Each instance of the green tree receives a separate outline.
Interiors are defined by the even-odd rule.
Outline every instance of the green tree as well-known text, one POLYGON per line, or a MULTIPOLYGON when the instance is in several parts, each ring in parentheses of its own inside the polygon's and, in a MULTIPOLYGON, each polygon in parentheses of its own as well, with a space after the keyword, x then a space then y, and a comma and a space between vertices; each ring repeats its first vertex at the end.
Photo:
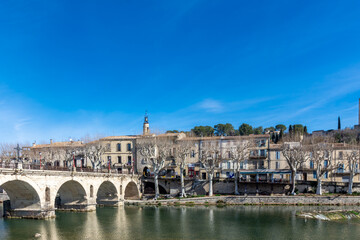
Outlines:
POLYGON ((304 126, 301 124, 297 124, 293 125, 293 130, 295 134, 303 134, 304 132, 304 126))
POLYGON ((263 133, 263 127, 261 126, 258 127, 253 129, 254 133, 254 134, 259 135, 263 133))
POLYGON ((275 130, 275 128, 271 126, 271 127, 266 128, 265 127, 264 132, 274 132, 275 130))
POLYGON ((214 132, 216 136, 234 136, 235 134, 235 130, 232 124, 228 123, 224 124, 218 124, 214 126, 214 132))
POLYGON ((210 126, 196 126, 191 130, 196 136, 201 137, 213 136, 214 132, 214 129, 210 126))
POLYGON ((239 127, 239 134, 243 136, 243 135, 247 135, 252 134, 254 133, 253 128, 251 125, 244 123, 239 127))
POLYGON ((177 130, 170 130, 166 131, 166 133, 179 133, 179 131, 177 130))
POLYGON ((308 134, 307 127, 308 126, 304 126, 304 130, 303 131, 306 136, 308 134))
POLYGON ((287 128, 286 127, 286 126, 282 124, 279 124, 275 126, 275 128, 277 131, 281 131, 281 129, 284 133, 285 132, 287 128))

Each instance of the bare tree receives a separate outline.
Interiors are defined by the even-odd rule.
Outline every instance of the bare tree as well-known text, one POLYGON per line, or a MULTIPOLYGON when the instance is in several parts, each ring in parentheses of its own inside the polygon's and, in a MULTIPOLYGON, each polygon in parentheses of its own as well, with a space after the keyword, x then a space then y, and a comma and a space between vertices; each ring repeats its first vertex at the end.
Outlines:
POLYGON ((335 161, 333 154, 333 146, 332 144, 325 141, 323 142, 317 143, 313 143, 310 147, 310 159, 313 163, 314 168, 316 172, 317 186, 316 194, 318 195, 322 195, 322 179, 324 175, 326 175, 336 168, 338 168, 338 166, 335 161))
POLYGON ((194 142, 190 141, 179 141, 177 142, 176 151, 174 155, 176 163, 180 168, 181 189, 181 197, 186 197, 186 194, 184 180, 184 175, 183 173, 187 162, 191 154, 192 148, 194 146, 194 142))
POLYGON ((4 143, 0 143, 0 157, 2 162, 5 163, 10 163, 11 161, 12 160, 16 158, 16 149, 15 151, 16 144, 4 143))
POLYGON ((285 142, 283 145, 282 149, 282 153, 288 164, 290 168, 291 172, 291 180, 292 186, 291 195, 295 195, 296 174, 298 170, 303 164, 309 160, 309 156, 308 152, 304 149, 303 145, 299 142, 285 142))
POLYGON ((249 157, 250 153, 250 148, 254 147, 254 142, 248 139, 241 140, 243 139, 240 138, 235 141, 235 146, 234 146, 229 149, 230 153, 230 158, 233 160, 235 173, 235 182, 234 180, 235 188, 235 194, 238 195, 240 194, 238 190, 238 184, 241 166, 242 163, 246 161, 249 157))
POLYGON ((103 142, 99 141, 95 141, 87 144, 84 150, 84 156, 85 158, 90 160, 91 163, 94 170, 94 171, 101 168, 102 164, 102 154, 103 156, 104 152, 109 151, 109 145, 103 142))
POLYGON ((160 172, 166 165, 166 161, 169 160, 170 156, 171 149, 171 145, 168 141, 154 137, 146 137, 137 141, 137 148, 139 152, 140 156, 144 158, 145 162, 149 162, 152 167, 154 175, 155 195, 155 200, 160 196, 159 192, 158 177, 160 172))
POLYGON ((353 179, 355 175, 359 174, 360 155, 359 148, 354 146, 351 150, 351 152, 345 154, 345 158, 347 162, 347 167, 349 170, 349 179, 348 190, 348 194, 352 194, 353 184, 353 179))
POLYGON ((222 160, 221 151, 219 143, 215 141, 216 142, 212 142, 208 141, 210 142, 203 142, 203 147, 201 148, 201 152, 200 161, 205 169, 208 175, 209 181, 209 196, 213 196, 213 182, 214 172, 216 168, 218 168, 222 160))

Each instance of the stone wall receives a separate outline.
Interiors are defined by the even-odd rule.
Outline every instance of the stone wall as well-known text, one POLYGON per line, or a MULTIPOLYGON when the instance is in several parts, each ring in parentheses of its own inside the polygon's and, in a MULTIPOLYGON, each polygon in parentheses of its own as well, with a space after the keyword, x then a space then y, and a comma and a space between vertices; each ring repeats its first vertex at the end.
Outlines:
POLYGON ((218 196, 210 197, 190 198, 176 199, 153 201, 144 201, 132 202, 135 204, 144 205, 142 204, 150 205, 152 204, 157 205, 160 203, 163 205, 172 205, 176 204, 185 205, 201 205, 205 204, 214 205, 218 204, 241 205, 360 205, 360 196, 341 196, 337 195, 335 196, 218 196))
MULTIPOLYGON (((238 182, 238 189, 241 194, 255 195, 257 194, 261 195, 282 194, 288 194, 291 189, 291 184, 287 183, 282 183, 242 182, 238 182)), ((234 179, 219 181, 220 180, 213 181, 213 188, 214 194, 234 194, 235 190, 234 179)), ((209 190, 209 183, 206 181, 199 181, 194 183, 193 181, 185 181, 185 185, 186 191, 192 194, 199 195, 206 195, 209 190)), ((348 188, 348 183, 324 182, 322 186, 323 193, 346 193, 348 188)), ((171 194, 175 195, 181 191, 180 180, 174 179, 171 180, 159 180, 162 186, 166 186, 166 191, 171 194)), ((316 182, 309 182, 299 181, 296 185, 297 193, 316 193, 316 182)), ((360 183, 354 183, 353 188, 353 192, 360 192, 360 183)))

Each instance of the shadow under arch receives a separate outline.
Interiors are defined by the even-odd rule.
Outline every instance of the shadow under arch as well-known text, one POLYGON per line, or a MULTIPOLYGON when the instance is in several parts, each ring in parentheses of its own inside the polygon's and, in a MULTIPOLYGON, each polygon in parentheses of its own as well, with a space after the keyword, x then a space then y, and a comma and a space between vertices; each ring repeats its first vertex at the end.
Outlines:
POLYGON ((117 204, 118 202, 118 192, 115 186, 112 182, 108 181, 104 181, 99 187, 97 192, 97 196, 96 200, 97 204, 105 205, 109 205, 112 206, 117 204))
POLYGON ((126 186, 124 194, 124 199, 127 200, 136 200, 140 199, 140 196, 138 188, 136 184, 132 181, 126 185, 126 186))
MULTIPOLYGON (((144 194, 153 194, 154 196, 155 192, 155 186, 154 182, 144 182, 144 194)), ((160 184, 159 185, 159 193, 162 194, 167 194, 167 192, 165 188, 160 184)))
POLYGON ((0 187, 4 189, 8 195, 10 200, 10 204, 11 205, 6 208, 13 210, 13 209, 22 210, 41 210, 41 202, 39 194, 32 185, 25 181, 19 180, 11 180, 1 184, 0 187))
POLYGON ((58 209, 85 209, 87 206, 87 197, 86 192, 83 186, 78 182, 74 180, 69 180, 61 185, 57 192, 55 202, 55 208, 58 209))

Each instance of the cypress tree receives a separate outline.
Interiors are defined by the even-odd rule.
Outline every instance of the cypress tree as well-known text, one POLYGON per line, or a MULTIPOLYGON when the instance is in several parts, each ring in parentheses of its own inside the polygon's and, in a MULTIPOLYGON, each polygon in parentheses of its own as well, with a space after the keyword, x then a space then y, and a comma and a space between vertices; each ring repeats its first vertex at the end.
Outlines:
POLYGON ((282 139, 283 135, 283 129, 280 130, 280 134, 278 140, 278 141, 282 139))
POLYGON ((341 124, 340 115, 338 118, 338 130, 341 130, 341 124))
POLYGON ((307 129, 306 125, 305 127, 304 125, 304 135, 307 135, 308 134, 307 129))

